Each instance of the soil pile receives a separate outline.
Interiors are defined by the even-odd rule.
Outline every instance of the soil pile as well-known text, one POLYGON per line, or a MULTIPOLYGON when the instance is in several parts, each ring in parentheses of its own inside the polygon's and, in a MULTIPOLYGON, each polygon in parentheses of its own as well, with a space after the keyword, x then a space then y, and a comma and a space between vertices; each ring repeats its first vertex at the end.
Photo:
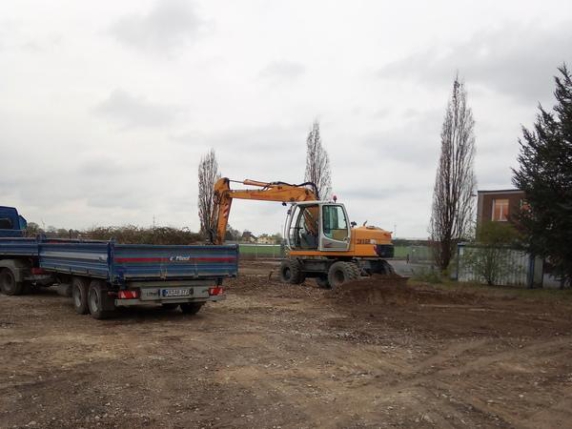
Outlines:
POLYGON ((331 296, 339 305, 346 305, 350 304, 356 306, 388 305, 401 306, 431 304, 437 305, 441 304, 452 305, 474 304, 478 298, 474 294, 458 292, 451 292, 425 286, 411 286, 407 284, 407 279, 396 275, 390 276, 377 275, 365 279, 349 282, 332 291, 331 296))

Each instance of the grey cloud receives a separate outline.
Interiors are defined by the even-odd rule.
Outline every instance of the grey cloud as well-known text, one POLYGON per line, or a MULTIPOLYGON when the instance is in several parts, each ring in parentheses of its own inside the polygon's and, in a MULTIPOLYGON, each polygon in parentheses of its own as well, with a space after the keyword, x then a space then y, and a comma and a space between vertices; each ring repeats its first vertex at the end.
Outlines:
POLYGON ((168 52, 196 38, 203 22, 196 14, 191 2, 183 0, 159 0, 151 10, 145 15, 134 14, 125 16, 110 27, 110 32, 120 42, 135 48, 157 52, 168 52))
POLYGON ((517 162, 515 158, 514 161, 506 163, 506 157, 494 156, 490 155, 485 158, 477 159, 475 167, 478 179, 478 189, 512 187, 511 183, 513 174, 511 168, 516 166, 517 162), (482 160, 485 162, 478 162, 482 160))
POLYGON ((360 142, 363 147, 372 148, 377 155, 387 159, 412 164, 422 169, 436 160, 440 149, 440 130, 443 119, 444 112, 437 110, 425 112, 417 112, 413 114, 410 108, 400 116, 399 123, 404 124, 398 127, 365 135, 360 142))
POLYGON ((136 209, 144 211, 148 211, 152 209, 153 205, 148 200, 148 195, 142 190, 134 187, 130 189, 116 190, 109 190, 99 191, 87 197, 87 206, 95 208, 100 208, 115 209, 119 208, 124 209, 136 209))
POLYGON ((372 119, 383 119, 389 117, 391 113, 391 108, 387 107, 383 107, 376 110, 371 116, 372 119))
POLYGON ((142 162, 138 160, 122 158, 118 160, 106 155, 95 153, 85 153, 80 158, 74 168, 79 179, 74 185, 72 193, 77 198, 85 197, 88 206, 99 208, 149 209, 153 205, 148 196, 148 191, 154 187, 148 184, 144 187, 139 185, 150 177, 154 170, 152 161, 142 162))
POLYGON ((253 153, 261 155, 267 151, 273 153, 290 151, 292 147, 297 145, 305 151, 305 141, 308 131, 308 127, 304 126, 294 126, 288 127, 268 125, 270 126, 235 128, 226 130, 211 134, 198 132, 190 132, 183 134, 171 136, 172 141, 185 145, 195 145, 200 144, 206 147, 211 147, 216 150, 221 149, 234 149, 239 146, 243 152, 253 153))
POLYGON ((145 170, 137 171, 133 167, 119 169, 119 167, 112 172, 94 161, 93 163, 65 164, 54 165, 53 169, 54 173, 46 174, 33 178, 36 180, 22 180, 18 179, 15 188, 23 203, 23 208, 34 206, 43 206, 58 209, 52 205, 56 202, 67 205, 85 201, 89 207, 100 208, 106 208, 111 210, 122 209, 131 209, 150 210, 154 204, 149 198, 148 190, 149 185, 145 181, 148 175, 145 170), (141 183, 146 183, 144 188, 141 183))
POLYGON ((103 117, 108 118, 120 124, 125 128, 142 127, 160 127, 172 123, 184 111, 180 107, 169 105, 156 104, 149 101, 144 97, 138 96, 134 96, 123 90, 119 89, 113 91, 107 99, 99 103, 93 110, 96 115, 103 117))
POLYGON ((116 160, 106 157, 91 155, 90 156, 79 162, 76 168, 77 173, 91 172, 89 175, 91 179, 99 179, 103 177, 109 178, 110 177, 116 176, 126 168, 130 168, 130 165, 121 166, 116 160))
POLYGON ((44 51, 44 47, 39 43, 33 40, 30 40, 22 44, 22 49, 28 52, 33 53, 43 52, 44 51))
POLYGON ((479 33, 468 40, 448 47, 436 46, 383 67, 377 75, 385 79, 399 79, 408 78, 419 82, 443 86, 449 86, 457 70, 471 84, 479 84, 496 92, 500 92, 528 102, 535 102, 546 98, 553 92, 553 81, 551 77, 557 74, 556 68, 564 62, 572 59, 570 49, 572 42, 572 22, 557 28, 553 28, 549 31, 534 27, 512 24, 502 28, 479 33))
POLYGON ((19 36, 20 30, 18 25, 14 21, 8 20, 2 20, 0 23, 0 52, 9 46, 8 42, 16 36, 19 36))
POLYGON ((357 189, 354 187, 346 186, 342 185, 337 187, 336 190, 340 195, 346 195, 351 196, 352 199, 368 201, 381 201, 393 198, 397 195, 406 193, 409 195, 419 189, 419 184, 412 183, 408 185, 396 184, 391 182, 381 181, 376 186, 368 189, 364 188, 357 189))
POLYGON ((288 151, 291 146, 299 142, 300 146, 305 148, 305 140, 307 132, 303 129, 286 128, 277 126, 235 129, 207 138, 207 142, 214 147, 229 145, 235 147, 239 146, 243 150, 251 151, 259 154, 267 150, 272 152, 281 151, 288 151))
POLYGON ((297 79, 305 73, 306 69, 303 64, 291 61, 282 60, 269 63, 266 67, 261 70, 260 75, 261 78, 288 81, 292 81, 297 79))
POLYGON ((151 161, 142 162, 141 160, 127 159, 122 158, 116 159, 108 155, 95 152, 86 152, 80 156, 75 166, 76 172, 80 174, 89 172, 90 180, 99 180, 103 178, 107 178, 114 179, 119 176, 133 176, 141 173, 150 167, 151 161))
POLYGON ((305 168, 306 140, 309 124, 293 124, 289 126, 273 125, 254 127, 238 127, 211 133, 205 133, 198 139, 192 138, 193 134, 189 140, 178 140, 179 144, 192 145, 196 148, 199 143, 204 149, 211 148, 216 150, 217 157, 222 175, 238 180, 249 179, 268 181, 280 180, 292 183, 299 183, 303 181, 305 168))
POLYGON ((54 49, 63 44, 64 38, 61 34, 57 33, 52 34, 39 37, 28 37, 21 45, 21 49, 29 53, 38 53, 43 52, 54 49))

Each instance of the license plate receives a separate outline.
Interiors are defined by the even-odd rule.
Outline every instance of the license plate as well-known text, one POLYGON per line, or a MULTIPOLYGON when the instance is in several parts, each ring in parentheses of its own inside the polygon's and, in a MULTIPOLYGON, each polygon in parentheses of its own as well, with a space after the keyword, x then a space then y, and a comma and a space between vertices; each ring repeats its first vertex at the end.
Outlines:
POLYGON ((176 297, 184 297, 192 295, 192 289, 187 288, 185 289, 178 288, 175 288, 171 289, 162 289, 161 291, 161 295, 163 298, 176 297))

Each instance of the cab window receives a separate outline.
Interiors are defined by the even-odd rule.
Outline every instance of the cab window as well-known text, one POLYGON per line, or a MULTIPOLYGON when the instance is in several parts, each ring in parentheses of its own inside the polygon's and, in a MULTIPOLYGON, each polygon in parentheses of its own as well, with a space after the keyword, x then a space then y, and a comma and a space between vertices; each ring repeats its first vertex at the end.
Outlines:
POLYGON ((290 231, 290 241, 293 248, 314 249, 318 247, 318 237, 319 227, 318 223, 319 205, 311 205, 309 206, 300 206, 296 207, 297 212, 294 214, 295 218, 295 222, 290 231))
POLYGON ((347 239, 348 233, 347 221, 343 210, 341 206, 325 205, 323 208, 323 232, 324 236, 332 240, 343 241, 347 239))

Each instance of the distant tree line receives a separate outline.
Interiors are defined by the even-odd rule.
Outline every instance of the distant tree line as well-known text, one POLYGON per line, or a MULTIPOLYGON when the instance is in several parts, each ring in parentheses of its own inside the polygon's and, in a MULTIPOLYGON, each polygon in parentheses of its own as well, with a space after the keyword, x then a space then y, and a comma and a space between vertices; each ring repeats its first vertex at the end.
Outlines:
MULTIPOLYGON (((101 226, 81 230, 60 228, 49 226, 44 229, 34 222, 29 222, 26 232, 27 237, 35 237, 39 235, 44 235, 49 238, 100 240, 109 240, 113 239, 122 244, 147 244, 170 245, 183 245, 204 243, 204 238, 201 233, 191 231, 187 228, 181 228, 154 226, 145 228, 133 225, 117 226, 101 226)), ((239 242, 250 242, 250 237, 254 237, 249 230, 239 231, 229 226, 227 230, 226 241, 239 242)), ((283 237, 279 234, 270 235, 262 233, 259 238, 266 237, 275 244, 280 244, 283 237)))
POLYGON ((180 229, 169 227, 157 227, 145 228, 131 225, 119 227, 97 227, 85 231, 85 238, 100 240, 108 240, 114 238, 118 243, 134 244, 180 245, 196 244, 201 241, 201 235, 186 228, 180 229))

